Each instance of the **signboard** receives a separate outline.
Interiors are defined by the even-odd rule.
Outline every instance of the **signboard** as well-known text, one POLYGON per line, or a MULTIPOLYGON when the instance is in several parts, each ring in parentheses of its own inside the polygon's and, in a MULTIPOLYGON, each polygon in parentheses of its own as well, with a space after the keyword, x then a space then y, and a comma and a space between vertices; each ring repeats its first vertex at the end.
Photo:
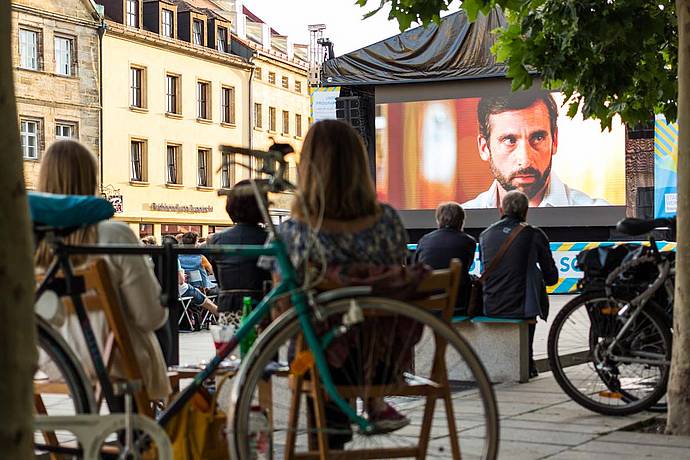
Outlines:
POLYGON ((107 196, 108 201, 110 202, 114 209, 116 214, 121 213, 123 213, 123 196, 121 195, 111 195, 107 196))
POLYGON ((192 205, 171 204, 165 203, 150 203, 150 210, 154 211, 169 212, 199 213, 209 213, 213 212, 213 206, 207 205, 200 206, 192 205))
POLYGON ((669 124, 663 115, 657 115, 655 119, 654 158, 654 214, 655 218, 675 216, 677 207, 677 169, 678 147, 678 123, 669 124))
POLYGON ((312 122, 329 119, 336 119, 336 99, 340 94, 340 87, 323 87, 313 89, 311 93, 311 116, 312 122))
MULTIPOLYGON (((550 246, 552 253, 559 275, 559 281, 553 286, 546 287, 549 294, 572 294, 577 292, 577 281, 583 277, 583 272, 575 267, 576 257, 581 251, 594 248, 618 245, 624 243, 616 242, 551 242, 550 246)), ((481 274, 480 267, 479 252, 477 249, 473 263, 469 270, 471 274, 478 276, 481 274)), ((676 243, 668 242, 657 242, 658 246, 661 251, 675 251, 676 243)), ((413 251, 416 249, 416 244, 409 244, 407 248, 413 251)), ((626 243, 649 244, 645 242, 624 242, 626 243)))

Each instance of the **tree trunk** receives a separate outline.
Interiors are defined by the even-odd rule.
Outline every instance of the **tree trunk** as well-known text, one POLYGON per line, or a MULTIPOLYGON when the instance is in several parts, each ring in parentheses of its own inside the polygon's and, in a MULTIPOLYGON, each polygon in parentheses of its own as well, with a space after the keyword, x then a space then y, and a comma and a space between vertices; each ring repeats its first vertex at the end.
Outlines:
POLYGON ((32 236, 29 219, 18 130, 13 80, 10 1, 0 1, 0 165, 0 267, 0 281, 3 293, 0 297, 0 367, 2 374, 0 381, 0 454, 3 458, 24 459, 33 457, 33 436, 32 421, 33 394, 32 379, 36 364, 36 353, 33 311, 34 288, 32 262, 32 236))
POLYGON ((675 293, 673 351, 670 380, 668 388, 668 399, 669 409, 667 423, 667 434, 690 435, 690 0, 676 0, 676 9, 678 20, 679 43, 678 50, 679 63, 678 68, 678 184, 676 288, 675 293))

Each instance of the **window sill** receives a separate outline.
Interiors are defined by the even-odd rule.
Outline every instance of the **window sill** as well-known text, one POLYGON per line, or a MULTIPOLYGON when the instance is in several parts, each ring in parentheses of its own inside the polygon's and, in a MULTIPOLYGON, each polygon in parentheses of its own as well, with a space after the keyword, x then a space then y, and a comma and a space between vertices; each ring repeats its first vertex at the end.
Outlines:
POLYGON ((263 128, 259 127, 255 127, 253 128, 255 131, 262 132, 265 130, 263 128))
POLYGON ((35 163, 39 163, 41 159, 37 158, 23 157, 23 161, 26 161, 35 163))
POLYGON ((168 118, 181 120, 183 118, 182 114, 178 113, 165 112, 165 116, 168 118))
POLYGON ((56 73, 51 73, 51 75, 57 78, 60 78, 70 80, 77 81, 79 80, 79 76, 75 74, 68 75, 56 73))
POLYGON ((297 140, 301 140, 304 138, 301 136, 296 135, 292 137, 297 140))
POLYGON ((19 70, 26 71, 36 73, 47 73, 42 69, 38 68, 38 69, 27 68, 19 66, 18 66, 14 68, 17 70, 19 70))
POLYGON ((212 186, 204 186, 198 185, 196 188, 198 191, 211 192, 215 190, 212 186))
POLYGON ((196 118, 196 121, 203 124, 211 124, 213 123, 211 119, 200 118, 196 118))
POLYGON ((277 131, 269 129, 267 132, 270 134, 278 134, 277 131))
POLYGON ((149 182, 147 181, 130 180, 130 186, 141 187, 149 186, 149 182))
POLYGON ((288 137, 289 139, 290 135, 289 133, 282 133, 279 135, 286 137, 288 137))
POLYGON ((143 107, 129 106, 130 111, 136 112, 139 113, 148 113, 148 108, 143 107))
POLYGON ((166 183, 165 186, 166 188, 175 189, 182 189, 184 188, 183 184, 173 183, 166 183))
POLYGON ((228 128, 235 128, 237 127, 235 123, 231 123, 221 122, 221 126, 228 128))

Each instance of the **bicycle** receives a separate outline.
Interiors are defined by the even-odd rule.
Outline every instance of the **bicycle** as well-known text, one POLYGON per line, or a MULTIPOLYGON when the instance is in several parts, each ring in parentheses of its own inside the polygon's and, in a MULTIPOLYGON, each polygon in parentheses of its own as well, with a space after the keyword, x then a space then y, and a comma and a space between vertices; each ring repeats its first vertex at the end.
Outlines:
MULTIPOLYGON (((585 277, 581 286, 585 291, 567 303, 556 316, 550 329, 547 346, 550 367, 559 386, 576 402, 586 408, 605 415, 629 415, 646 409, 665 410, 665 404, 657 404, 665 394, 669 375, 672 340, 672 315, 675 262, 674 253, 661 253, 654 238, 650 235, 647 246, 627 246, 620 249, 630 251, 617 266, 609 267, 595 276, 589 276, 585 266, 585 277)), ((646 221, 635 219, 625 219, 616 226, 620 232, 632 235, 647 233, 656 228, 675 228, 675 220, 661 219, 646 221)))
MULTIPOLYGON (((228 342, 221 346, 208 364, 156 419, 163 428, 178 413, 244 337, 269 315, 275 300, 289 297, 292 307, 275 320, 259 337, 243 360, 233 384, 227 436, 232 458, 252 459, 251 432, 260 381, 275 377, 277 382, 286 384, 274 393, 289 392, 286 378, 280 380, 276 358, 285 359, 291 369, 307 356, 318 370, 319 379, 330 401, 346 417, 345 424, 353 437, 348 446, 398 444, 403 441, 414 446, 430 439, 417 439, 407 430, 404 434, 384 433, 365 415, 367 398, 356 401, 346 399, 338 393, 327 358, 337 343, 348 342, 356 348, 367 338, 360 333, 362 325, 371 318, 385 318, 388 328, 406 322, 420 327, 422 340, 414 345, 411 338, 401 348, 410 348, 414 354, 414 373, 399 360, 400 349, 386 350, 386 379, 374 382, 373 376, 356 375, 356 384, 372 391, 370 396, 385 395, 387 381, 403 378, 412 384, 435 385, 424 376, 440 363, 428 360, 428 349, 440 337, 447 343, 444 354, 446 369, 465 368, 469 376, 454 385, 466 391, 456 395, 459 403, 478 393, 482 403, 478 407, 467 400, 473 415, 462 420, 458 431, 466 432, 468 443, 462 450, 465 457, 492 459, 497 457, 499 432, 497 407, 491 384, 482 365, 471 348, 453 328, 429 312, 404 302, 374 296, 371 287, 363 286, 344 288, 317 295, 312 288, 300 286, 297 273, 269 216, 262 192, 280 192, 293 187, 283 178, 287 163, 280 151, 265 152, 222 145, 223 152, 250 156, 262 164, 260 172, 271 178, 263 180, 252 180, 251 186, 235 193, 251 193, 256 197, 270 237, 264 246, 225 245, 200 248, 178 247, 146 247, 118 245, 101 246, 91 245, 66 246, 57 238, 52 241, 56 256, 55 267, 62 267, 67 286, 73 277, 69 254, 144 254, 165 256, 169 276, 175 276, 177 254, 232 254, 242 256, 270 256, 275 258, 283 278, 264 298, 228 342), (306 343, 309 355, 291 355, 291 346, 302 337, 306 343)), ((315 434, 313 428, 291 425, 278 406, 282 398, 274 398, 270 416, 274 424, 268 433, 278 454, 283 451, 286 434, 292 432, 298 436, 298 444, 307 442, 315 434)), ((426 455, 448 458, 447 451, 458 452, 442 435, 430 442, 426 455)), ((97 348, 89 346, 89 351, 107 402, 110 402, 107 373, 99 372, 100 355, 97 348)), ((83 330, 87 343, 95 343, 79 294, 70 291, 77 314, 86 317, 83 330)), ((420 402, 413 399, 399 399, 401 410, 412 418, 420 402)), ((145 436, 140 436, 135 447, 141 451, 148 449, 145 436)), ((39 293, 48 280, 55 280, 57 268, 48 271, 39 293)), ((328 436, 342 436, 344 429, 329 429, 328 436)), ((87 388, 90 384, 80 375, 73 377, 87 388)), ((47 222, 64 229, 63 219, 47 222)), ((177 288, 175 282, 169 283, 170 291, 177 288)), ((362 364, 371 356, 359 356, 362 364)), ((88 219, 82 224, 93 224, 95 219, 88 219)), ((172 292, 168 292, 166 301, 170 304, 172 292)), ((49 346, 59 348, 64 346, 57 342, 49 346)), ((74 398, 81 399, 80 393, 75 391, 74 398)))

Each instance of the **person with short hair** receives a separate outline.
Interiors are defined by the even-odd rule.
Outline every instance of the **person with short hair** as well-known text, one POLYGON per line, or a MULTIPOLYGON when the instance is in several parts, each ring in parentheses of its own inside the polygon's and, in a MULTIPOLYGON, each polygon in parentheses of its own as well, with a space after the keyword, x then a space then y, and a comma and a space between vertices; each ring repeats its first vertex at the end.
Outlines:
MULTIPOLYGON (((255 303, 262 299, 264 286, 271 278, 270 272, 257 266, 258 257, 252 257, 225 254, 210 256, 210 262, 214 265, 218 283, 220 287, 218 301, 220 312, 242 312, 243 298, 249 296, 255 303)), ((227 194, 226 209, 228 215, 235 225, 227 229, 209 236, 207 245, 264 245, 268 235, 262 226, 263 218, 255 198, 253 194, 236 194, 231 192, 227 194)), ((250 184, 250 180, 242 180, 233 187, 244 187, 250 184)), ((263 198, 267 199, 265 193, 263 198)))
MULTIPOLYGON (((178 260, 188 279, 189 284, 206 293, 212 296, 213 292, 205 292, 208 290, 213 290, 216 286, 209 278, 209 274, 208 269, 204 266, 205 262, 210 268, 210 264, 202 254, 179 254, 178 260)), ((198 236, 196 232, 185 232, 180 239, 183 245, 196 247, 198 236)))
POLYGON ((470 291, 470 279, 469 270, 473 263, 476 247, 476 240, 463 231, 465 215, 463 208, 457 202, 445 202, 439 204, 435 212, 438 229, 424 235, 418 242, 415 254, 415 260, 426 264, 435 269, 441 269, 448 268, 452 259, 456 258, 460 259, 462 266, 461 280, 456 303, 455 314, 460 315, 466 314, 470 291))
MULTIPOLYGON (((549 307, 546 287, 558 283, 558 273, 546 234, 537 227, 525 224, 529 206, 528 197, 522 192, 515 190, 507 193, 501 202, 502 218, 482 232, 479 239, 481 264, 483 271, 489 265, 513 230, 517 225, 524 225, 523 229, 512 242, 495 268, 483 282, 484 313, 488 316, 533 319, 540 317, 546 321, 549 307)), ((533 357, 533 343, 536 324, 529 324, 529 351, 530 377, 534 377, 538 374, 533 357)))
POLYGON ((493 208, 498 207, 506 193, 512 190, 522 191, 528 199, 530 206, 590 206, 609 205, 604 199, 593 199, 583 192, 569 187, 552 170, 552 160, 557 151, 558 141, 558 107, 550 92, 542 90, 513 92, 506 96, 483 97, 478 104, 477 113, 479 132, 477 136, 477 144, 481 159, 489 164, 494 180, 488 190, 480 194, 475 198, 462 204, 463 208, 493 208))

